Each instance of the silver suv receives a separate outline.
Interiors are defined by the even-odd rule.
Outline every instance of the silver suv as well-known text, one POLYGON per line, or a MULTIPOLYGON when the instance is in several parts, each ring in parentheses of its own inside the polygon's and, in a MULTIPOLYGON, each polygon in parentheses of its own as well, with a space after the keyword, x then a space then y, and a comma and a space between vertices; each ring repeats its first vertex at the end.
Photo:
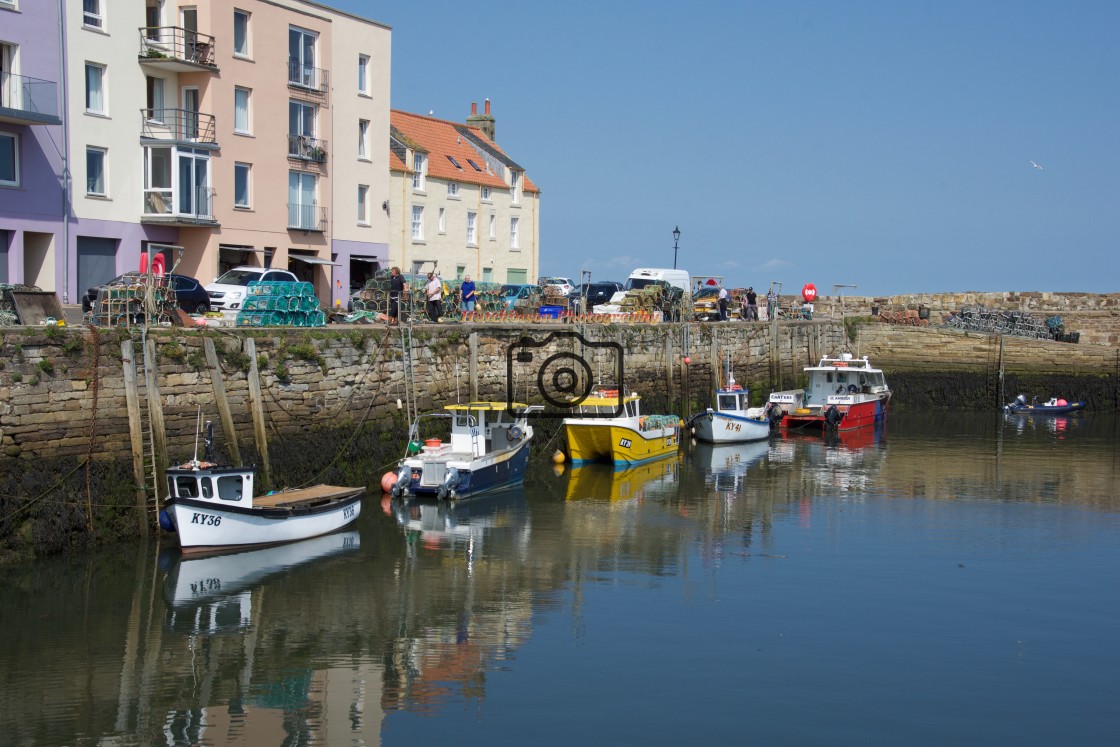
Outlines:
POLYGON ((216 310, 236 310, 241 309, 245 299, 248 284, 253 281, 298 282, 298 278, 290 271, 246 266, 232 268, 205 287, 209 294, 211 307, 216 310))

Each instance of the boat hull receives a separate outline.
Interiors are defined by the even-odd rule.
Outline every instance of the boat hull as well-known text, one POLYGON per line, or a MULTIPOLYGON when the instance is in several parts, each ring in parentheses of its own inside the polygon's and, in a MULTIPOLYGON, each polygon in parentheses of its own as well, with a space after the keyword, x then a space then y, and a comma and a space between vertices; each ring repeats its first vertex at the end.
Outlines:
POLYGON ((1010 413, 1015 414, 1038 415, 1060 415, 1074 413, 1082 410, 1086 407, 1086 402, 1076 402, 1060 406, 1036 405, 1008 405, 1005 409, 1010 413))
POLYGON ((199 553, 296 541, 331 533, 354 522, 360 516, 362 491, 358 491, 354 494, 319 506, 246 508, 238 506, 220 506, 211 501, 188 498, 171 498, 164 507, 171 514, 183 554, 199 553))
MULTIPOLYGON (((523 481, 530 454, 531 438, 526 438, 513 449, 505 452, 489 454, 474 460, 458 460, 453 455, 443 462, 445 469, 453 467, 459 471, 460 478, 451 498, 466 498, 507 486, 523 481)), ((406 487, 409 495, 438 497, 441 484, 424 484, 423 477, 424 462, 419 459, 406 459, 404 463, 412 469, 412 476, 406 487)))
MULTIPOLYGON (((836 430, 846 431, 880 424, 886 422, 889 398, 863 401, 849 405, 834 406, 841 417, 836 424, 836 430)), ((816 409, 807 414, 789 413, 782 418, 781 425, 784 429, 822 430, 829 425, 828 407, 816 409)))
POLYGON ((565 420, 563 425, 568 445, 571 462, 575 465, 593 462, 610 462, 617 465, 638 463, 661 458, 677 453, 680 445, 680 427, 670 427, 643 431, 628 425, 613 423, 607 420, 586 419, 582 420, 565 420))
POLYGON ((720 412, 711 412, 697 416, 692 423, 696 438, 701 441, 718 444, 750 442, 768 438, 770 434, 770 423, 768 419, 757 419, 720 412))

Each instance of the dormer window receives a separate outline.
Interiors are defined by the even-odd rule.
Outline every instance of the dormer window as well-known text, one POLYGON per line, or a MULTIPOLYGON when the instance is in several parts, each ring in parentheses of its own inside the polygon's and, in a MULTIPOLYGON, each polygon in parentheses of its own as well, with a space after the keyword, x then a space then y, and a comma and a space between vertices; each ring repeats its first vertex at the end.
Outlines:
POLYGON ((413 189, 416 191, 423 191, 425 184, 425 175, 426 157, 422 154, 416 153, 413 159, 413 189))

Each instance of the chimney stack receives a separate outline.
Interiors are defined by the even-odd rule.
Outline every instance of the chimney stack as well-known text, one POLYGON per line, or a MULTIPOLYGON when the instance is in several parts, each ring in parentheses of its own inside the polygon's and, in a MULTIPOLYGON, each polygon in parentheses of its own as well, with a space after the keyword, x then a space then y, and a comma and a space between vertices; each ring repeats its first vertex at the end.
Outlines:
POLYGON ((471 116, 467 118, 466 123, 468 125, 480 129, 484 135, 492 141, 496 142, 495 133, 495 120, 491 113, 491 102, 487 97, 484 104, 484 114, 480 115, 477 112, 477 106, 476 102, 472 102, 471 111, 471 116))

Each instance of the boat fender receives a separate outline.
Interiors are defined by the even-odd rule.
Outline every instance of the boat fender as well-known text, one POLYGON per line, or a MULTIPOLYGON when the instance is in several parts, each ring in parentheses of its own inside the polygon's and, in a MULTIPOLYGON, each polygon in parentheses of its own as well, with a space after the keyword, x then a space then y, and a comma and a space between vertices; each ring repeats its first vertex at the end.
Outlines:
POLYGON ((828 424, 834 426, 839 424, 843 418, 842 414, 841 414, 834 404, 827 409, 825 415, 825 419, 828 424))
POLYGON ((159 526, 165 531, 172 533, 176 532, 176 528, 172 517, 166 509, 161 509, 159 513, 159 526))
POLYGON ((518 425, 513 425, 508 429, 508 433, 510 440, 515 441, 519 441, 523 438, 524 434, 523 430, 518 425))

